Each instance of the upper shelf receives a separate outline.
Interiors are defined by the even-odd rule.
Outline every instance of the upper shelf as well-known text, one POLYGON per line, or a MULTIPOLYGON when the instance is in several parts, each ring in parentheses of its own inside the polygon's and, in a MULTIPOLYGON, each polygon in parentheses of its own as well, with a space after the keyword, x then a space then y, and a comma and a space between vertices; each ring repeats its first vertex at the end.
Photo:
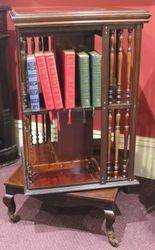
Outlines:
POLYGON ((59 25, 63 26, 68 25, 92 24, 91 25, 95 24, 114 23, 122 23, 126 22, 133 23, 141 23, 148 22, 151 14, 147 11, 142 10, 126 9, 110 9, 88 8, 72 8, 67 7, 67 9, 59 8, 52 8, 46 7, 40 9, 31 7, 26 9, 20 8, 10 11, 10 14, 14 22, 17 27, 42 26, 59 25))

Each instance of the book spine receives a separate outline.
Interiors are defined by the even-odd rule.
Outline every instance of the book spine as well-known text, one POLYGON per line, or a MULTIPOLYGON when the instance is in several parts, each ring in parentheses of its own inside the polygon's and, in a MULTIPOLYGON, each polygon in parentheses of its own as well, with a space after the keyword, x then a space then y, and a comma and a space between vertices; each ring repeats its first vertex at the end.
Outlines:
POLYGON ((49 80, 48 74, 46 66, 46 63, 44 55, 36 55, 36 61, 38 70, 39 80, 42 87, 43 95, 45 103, 45 105, 47 110, 52 110, 54 109, 54 105, 52 93, 49 80))
POLYGON ((30 104, 31 110, 32 112, 39 111, 40 109, 39 91, 38 83, 37 70, 36 66, 35 57, 33 56, 27 56, 27 67, 28 83, 28 88, 30 99, 30 104))
POLYGON ((92 89, 92 106, 95 107, 101 107, 101 55, 99 54, 95 54, 97 55, 90 55, 91 61, 91 82, 92 84, 91 83, 92 89))
POLYGON ((63 61, 64 65, 64 82, 65 100, 65 108, 70 109, 74 108, 75 106, 75 54, 74 50, 71 54, 71 52, 68 53, 64 51, 63 56, 64 57, 63 61))
POLYGON ((90 99, 90 80, 89 63, 89 55, 80 55, 78 58, 78 62, 79 76, 80 92, 81 106, 84 107, 89 107, 91 106, 90 99))
POLYGON ((49 54, 51 55, 45 55, 46 64, 49 78, 50 82, 50 84, 52 92, 53 98, 55 109, 62 109, 63 107, 62 99, 61 94, 59 82, 58 77, 57 71, 55 58, 54 53, 49 54))

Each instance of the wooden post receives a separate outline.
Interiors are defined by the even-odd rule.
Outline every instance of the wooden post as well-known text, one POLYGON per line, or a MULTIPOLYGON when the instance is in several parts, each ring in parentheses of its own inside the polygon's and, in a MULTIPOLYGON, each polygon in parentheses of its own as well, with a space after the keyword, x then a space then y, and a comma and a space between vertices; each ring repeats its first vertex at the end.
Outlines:
POLYGON ((105 183, 106 181, 107 175, 106 177, 107 165, 107 158, 108 138, 108 132, 107 134, 108 126, 108 97, 109 77, 109 30, 108 26, 103 26, 102 35, 102 39, 104 48, 102 58, 102 76, 101 95, 101 106, 102 104, 101 113, 101 147, 100 166, 100 179, 101 183, 105 183))
POLYGON ((140 58, 141 44, 142 26, 141 24, 137 24, 135 27, 134 47, 133 64, 133 79, 131 87, 131 94, 130 98, 132 105, 130 112, 130 142, 129 149, 130 147, 129 154, 129 163, 128 178, 129 180, 133 180, 134 178, 134 164, 135 152, 136 132, 136 123, 137 111, 137 107, 138 87, 139 78, 140 64, 140 58))

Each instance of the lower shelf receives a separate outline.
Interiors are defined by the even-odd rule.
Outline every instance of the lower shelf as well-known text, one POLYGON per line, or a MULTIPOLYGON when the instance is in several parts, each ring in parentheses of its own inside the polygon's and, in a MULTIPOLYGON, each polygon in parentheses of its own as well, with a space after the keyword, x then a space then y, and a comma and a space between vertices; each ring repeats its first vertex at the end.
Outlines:
POLYGON ((113 182, 108 182, 105 184, 97 183, 93 183, 81 185, 61 187, 45 188, 40 188, 32 190, 25 188, 24 181, 23 167, 21 165, 10 177, 5 183, 6 189, 8 193, 13 194, 18 191, 18 193, 23 193, 23 192, 27 195, 35 195, 60 193, 85 190, 93 190, 111 188, 125 186, 127 186, 136 185, 140 183, 135 179, 130 181, 130 180, 119 181, 113 182), (12 187, 13 189, 15 191, 12 191, 12 187))
POLYGON ((29 184, 29 189, 44 188, 51 188, 65 186, 78 185, 94 183, 98 183, 100 180, 100 174, 99 172, 100 170, 98 165, 94 158, 90 158, 92 159, 89 159, 70 161, 56 163, 46 164, 35 165, 31 167, 32 175, 32 183, 29 184))

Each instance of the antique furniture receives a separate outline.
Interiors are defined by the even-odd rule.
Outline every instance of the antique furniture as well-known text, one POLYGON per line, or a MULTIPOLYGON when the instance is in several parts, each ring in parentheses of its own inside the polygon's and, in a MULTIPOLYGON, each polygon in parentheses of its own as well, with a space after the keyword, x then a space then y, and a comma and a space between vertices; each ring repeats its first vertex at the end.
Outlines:
POLYGON ((32 195, 84 190, 133 185, 138 183, 134 176, 135 137, 136 127, 137 99, 140 59, 141 39, 143 23, 148 22, 150 15, 147 11, 139 10, 121 10, 115 9, 111 10, 99 9, 70 9, 66 10, 60 9, 43 9, 39 10, 33 9, 17 9, 10 12, 11 16, 16 28, 18 52, 18 56, 20 87, 22 111, 23 129, 23 161, 25 186, 25 194, 32 195), (97 153, 93 151, 93 121, 94 107, 86 108, 77 105, 72 111, 72 123, 68 125, 67 120, 68 110, 64 109, 59 111, 59 121, 61 124, 61 128, 58 132, 57 139, 52 140, 51 124, 48 111, 44 107, 38 112, 32 112, 30 108, 26 66, 26 58, 30 49, 33 54, 37 51, 46 51, 51 49, 51 43, 55 42, 53 48, 59 59, 59 52, 63 49, 73 49, 76 51, 90 51, 95 49, 95 35, 101 37, 102 49, 102 68, 101 107, 97 108, 101 113, 101 134, 100 147, 97 153))
POLYGON ((19 75, 22 111, 23 127, 23 161, 25 181, 25 193, 30 195, 83 190, 96 189, 137 184, 134 174, 135 135, 136 123, 137 98, 140 58, 140 49, 142 28, 144 22, 148 22, 150 14, 148 12, 140 10, 130 10, 74 9, 76 10, 48 9, 45 8, 41 10, 29 9, 19 9, 10 12, 12 18, 16 27, 18 52, 19 75), (30 49, 33 53, 37 51, 48 51, 51 47, 51 42, 54 38, 54 50, 57 56, 60 50, 65 49, 73 49, 78 52, 83 50, 90 51, 95 49, 94 38, 96 35, 100 36, 102 41, 102 85, 101 89, 102 99, 101 107, 99 109, 101 113, 101 134, 100 147, 96 153, 93 149, 93 119, 94 107, 84 108, 77 106, 72 110, 72 123, 67 125, 67 109, 60 110, 59 115, 61 126, 57 138, 53 140, 51 130, 51 123, 49 119, 49 111, 43 108, 38 112, 31 112, 29 102, 29 94, 27 80, 26 59, 30 49), (85 113, 85 121, 83 122, 83 113, 85 113))
MULTIPOLYGON (((116 238, 114 233, 113 226, 112 226, 115 220, 115 211, 116 205, 115 205, 117 193, 118 193, 118 188, 115 188, 111 189, 105 189, 89 191, 85 191, 77 192, 55 195, 56 194, 51 194, 49 200, 49 195, 42 197, 44 196, 37 196, 39 200, 40 199, 41 199, 45 202, 51 200, 52 200, 52 206, 58 206, 60 207, 65 205, 66 206, 87 206, 92 205, 100 208, 103 209, 105 215, 106 223, 105 222, 106 228, 106 233, 109 241, 114 247, 118 246, 118 242, 116 238)), ((16 214, 16 207, 14 199, 15 194, 24 194, 24 184, 23 173, 23 169, 20 165, 16 170, 9 179, 5 182, 6 193, 5 197, 3 199, 4 204, 8 207, 8 213, 9 217, 12 222, 16 222, 20 220, 20 218, 18 214, 16 214)))
POLYGON ((9 35, 7 31, 7 13, 10 9, 10 7, 8 6, 1 6, 0 9, 0 165, 13 160, 17 158, 18 150, 17 152, 17 147, 15 144, 15 131, 14 126, 13 113, 11 101, 11 84, 8 73, 9 73, 7 61, 8 59, 8 39, 9 35))
POLYGON ((114 246, 118 244, 114 237, 112 226, 114 215, 111 209, 113 208, 117 192, 117 187, 133 185, 138 183, 134 176, 135 137, 136 129, 137 98, 140 61, 141 39, 143 24, 149 21, 150 14, 146 11, 140 10, 129 10, 115 9, 111 10, 99 9, 84 9, 80 8, 64 10, 60 8, 56 9, 45 8, 41 9, 17 9, 10 12, 11 17, 16 27, 18 54, 21 105, 22 109, 23 133, 23 150, 22 154, 23 164, 23 170, 20 168, 12 175, 6 183, 6 194, 3 200, 8 207, 10 219, 16 221, 14 195, 17 193, 23 193, 38 196, 51 194, 54 202, 57 196, 82 197, 83 203, 88 202, 88 198, 95 200, 95 204, 105 205, 104 210, 107 217, 106 223, 109 240, 114 246), (43 107, 40 112, 32 112, 30 108, 26 63, 26 58, 30 51, 33 55, 36 51, 47 51, 53 49, 56 55, 60 79, 61 79, 61 72, 60 53, 62 49, 72 49, 77 52, 84 51, 88 52, 95 49, 96 36, 100 37, 102 46, 102 62, 101 107, 97 108, 101 115, 101 138, 96 141, 93 137, 93 123, 95 107, 84 108, 78 105, 72 110, 72 120, 71 124, 67 124, 68 114, 68 110, 64 109, 60 110, 57 122, 57 126, 52 127, 49 116, 49 111, 43 107), (56 130, 59 123, 61 128, 56 130), (56 135, 53 138, 53 130, 56 135), (105 189, 109 187, 114 189, 105 189), (68 194, 59 194, 68 192, 68 194))

